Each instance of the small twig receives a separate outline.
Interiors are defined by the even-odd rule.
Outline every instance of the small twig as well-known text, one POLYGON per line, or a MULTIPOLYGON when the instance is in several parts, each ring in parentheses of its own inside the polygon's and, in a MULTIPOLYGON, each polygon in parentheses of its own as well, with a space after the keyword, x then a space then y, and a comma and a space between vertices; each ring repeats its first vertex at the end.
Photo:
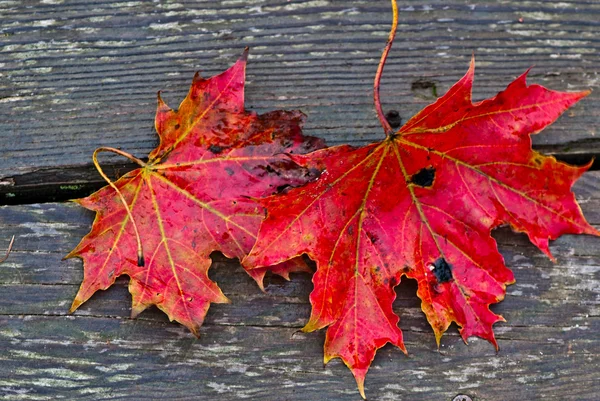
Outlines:
POLYGON ((398 9, 396 0, 391 0, 393 12, 393 20, 392 25, 386 45, 384 49, 379 63, 374 82, 374 99, 375 107, 379 121, 384 129, 386 136, 391 136, 395 133, 386 118, 381 106, 379 90, 380 88, 380 81, 387 58, 395 37, 398 23, 398 9))
POLYGON ((0 263, 2 263, 7 260, 12 250, 13 244, 14 244, 15 236, 13 235, 6 251, 5 256, 0 259, 0 263))
POLYGON ((110 152, 118 154, 127 158, 133 161, 142 167, 147 166, 142 160, 138 159, 130 154, 115 148, 109 147, 100 147, 93 152, 93 163, 101 176, 116 192, 125 208, 127 214, 133 226, 137 244, 137 263, 139 267, 144 266, 145 263, 142 245, 137 225, 132 214, 128 204, 121 192, 117 187, 103 171, 97 159, 97 154, 101 152, 110 152))

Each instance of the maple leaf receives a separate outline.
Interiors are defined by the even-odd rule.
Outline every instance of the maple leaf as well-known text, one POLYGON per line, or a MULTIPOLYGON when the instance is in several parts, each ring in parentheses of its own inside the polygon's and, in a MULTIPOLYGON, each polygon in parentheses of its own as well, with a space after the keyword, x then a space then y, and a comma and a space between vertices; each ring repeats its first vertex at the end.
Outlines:
MULTIPOLYGON (((132 316, 136 316, 150 305, 156 305, 171 318, 185 325, 196 335, 211 302, 221 303, 228 301, 217 285, 208 278, 207 272, 211 264, 210 253, 216 250, 231 258, 243 258, 253 245, 264 210, 250 198, 270 195, 286 187, 302 184, 315 177, 313 172, 294 163, 284 152, 305 152, 323 147, 323 141, 300 134, 305 115, 297 111, 276 111, 261 115, 244 110, 244 82, 247 50, 241 58, 224 73, 206 80, 196 74, 188 94, 177 111, 170 109, 159 96, 155 123, 160 139, 160 145, 151 152, 147 164, 117 149, 101 148, 94 153, 94 162, 99 151, 114 151, 135 161, 142 166, 86 198, 76 200, 81 205, 97 213, 91 231, 67 257, 78 257, 84 260, 84 279, 71 308, 75 310, 98 290, 108 288, 119 275, 130 275, 129 290, 133 298, 132 316), (144 250, 145 258, 136 257, 136 247, 144 250)), ((248 271, 261 287, 265 271, 270 270, 285 277, 291 272, 308 270, 302 260, 293 260, 273 267, 248 271)))
POLYGON ((340 146, 292 157, 298 164, 323 170, 318 180, 260 201, 268 211, 254 247, 242 263, 248 268, 272 265, 305 254, 317 263, 317 271, 313 277, 314 288, 310 296, 313 311, 303 331, 311 331, 327 327, 324 363, 339 356, 350 369, 364 398, 364 378, 378 348, 390 342, 405 352, 398 316, 393 312, 394 290, 403 275, 416 280, 423 310, 435 333, 437 344, 450 323, 455 321, 465 342, 473 335, 486 339, 498 347, 491 326, 504 318, 490 311, 489 306, 504 299, 506 285, 514 282, 513 274, 506 266, 491 235, 491 229, 505 224, 528 235, 531 241, 549 256, 548 241, 566 233, 599 234, 585 220, 569 188, 591 166, 573 167, 532 150, 530 135, 539 132, 589 92, 568 93, 551 91, 538 85, 526 85, 526 72, 495 97, 474 104, 471 99, 474 70, 474 60, 465 76, 443 96, 413 117, 398 132, 393 131, 383 116, 379 100, 379 79, 394 36, 397 20, 397 12, 394 1, 394 24, 376 76, 374 95, 377 112, 387 135, 386 140, 359 148, 340 146))

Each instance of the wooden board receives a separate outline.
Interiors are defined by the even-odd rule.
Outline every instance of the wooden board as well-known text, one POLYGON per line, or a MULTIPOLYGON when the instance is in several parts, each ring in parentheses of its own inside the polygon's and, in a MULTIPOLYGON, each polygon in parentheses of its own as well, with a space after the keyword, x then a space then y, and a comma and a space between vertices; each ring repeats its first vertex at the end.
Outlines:
MULTIPOLYGON (((73 315, 66 314, 82 278, 81 261, 61 259, 91 227, 92 214, 70 203, 39 203, 85 195, 102 184, 90 164, 91 153, 98 146, 117 146, 142 158, 157 144, 152 121, 158 89, 173 108, 184 97, 195 70, 212 76, 232 64, 246 45, 251 47, 246 96, 248 108, 260 112, 282 108, 300 108, 308 115, 306 133, 323 137, 331 144, 346 143, 360 144, 382 137, 372 105, 372 80, 391 20, 388 1, 229 0, 213 1, 1 0, 0 13, 0 203, 12 205, 0 207, 0 250, 5 248, 12 233, 17 236, 14 251, 0 269, 0 400, 102 399, 299 400, 359 400, 353 377, 339 359, 322 366, 323 332, 308 334, 298 332, 309 316, 308 295, 313 287, 307 275, 294 275, 291 283, 269 275, 265 294, 261 292, 236 262, 215 254, 210 274, 234 303, 212 306, 198 339, 153 308, 132 321, 126 279, 96 295, 73 315)), ((596 400, 600 391, 598 376, 600 345, 600 241, 588 236, 566 236, 552 244, 558 262, 554 265, 522 236, 501 228, 495 235, 509 267, 515 271, 517 283, 509 288, 506 300, 492 308, 509 321, 495 326, 501 351, 474 337, 466 347, 453 326, 442 340, 440 351, 420 308, 414 281, 407 280, 398 287, 395 311, 400 314, 409 357, 388 346, 379 352, 365 381, 369 400, 450 400, 463 393, 475 400, 596 400)), ((472 52, 477 60, 475 99, 491 96, 533 64, 530 80, 558 90, 600 89, 600 3, 596 1, 438 1, 401 1, 400 29, 383 80, 384 110, 397 109, 405 120, 450 87, 465 72, 472 52)), ((537 149, 576 163, 600 155, 600 90, 595 91, 532 141, 537 149)), ((586 174, 574 187, 588 221, 600 227, 600 171, 586 174)), ((108 156, 102 163, 113 177, 132 167, 108 156)))
MULTIPOLYGON (((267 278, 266 293, 262 293, 236 262, 215 254, 211 276, 234 303, 211 306, 199 340, 156 310, 145 311, 138 319, 129 319, 130 301, 124 278, 108 290, 97 294, 73 315, 66 314, 83 275, 80 260, 60 261, 89 229, 93 215, 74 204, 49 203, 19 206, 5 206, 0 209, 1 232, 18 236, 14 251, 3 265, 0 280, 0 393, 11 399, 83 399, 136 398, 146 395, 153 399, 220 399, 315 400, 322 399, 355 400, 359 399, 351 374, 338 359, 322 367, 323 332, 308 334, 298 332, 309 316, 308 295, 312 287, 308 275, 294 275, 291 283, 275 277, 267 278)), ((508 266, 514 270, 517 283, 509 288, 507 299, 492 309, 508 321, 495 327, 501 351, 474 337, 466 347, 453 327, 443 338, 440 351, 436 349, 434 337, 420 309, 414 282, 408 280, 400 285, 394 308, 400 315, 409 357, 388 346, 378 353, 367 379, 367 393, 372 400, 449 400, 459 394, 467 394, 477 400, 557 399, 566 400, 593 400, 600 391, 597 375, 599 350, 600 240, 587 236, 566 236, 554 242, 551 249, 559 262, 553 264, 522 236, 501 228, 495 233, 508 266)), ((587 173, 574 187, 585 214, 593 225, 600 226, 600 172, 587 173)))
MULTIPOLYGON (((162 90, 165 100, 175 108, 185 95, 195 71, 200 70, 205 77, 221 72, 235 61, 246 45, 252 47, 248 70, 247 107, 261 112, 282 108, 299 108, 309 115, 305 132, 325 138, 330 143, 362 143, 382 137, 372 104, 372 81, 391 22, 389 1, 288 1, 274 0, 256 1, 148 2, 15 0, 1 2, 0 91, 0 130, 4 139, 0 159, 0 177, 10 177, 44 168, 89 164, 92 151, 99 146, 118 146, 142 158, 156 145, 153 120, 157 91, 162 90)), ((474 98, 479 99, 493 95, 532 65, 530 80, 558 90, 599 89, 600 41, 598 37, 600 3, 593 1, 475 2, 439 0, 430 2, 400 2, 400 22, 398 34, 382 83, 384 109, 397 109, 405 120, 445 91, 465 73, 472 53, 478 62, 474 98)), ((600 91, 595 92, 534 141, 539 148, 552 153, 589 152, 591 143, 597 151, 597 123, 600 112, 600 91)))

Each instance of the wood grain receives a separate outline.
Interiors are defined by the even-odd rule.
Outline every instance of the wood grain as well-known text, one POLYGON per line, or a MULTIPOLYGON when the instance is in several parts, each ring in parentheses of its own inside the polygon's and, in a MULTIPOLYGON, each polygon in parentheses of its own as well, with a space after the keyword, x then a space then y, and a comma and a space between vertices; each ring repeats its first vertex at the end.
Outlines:
MULTIPOLYGON (((9 260, 3 264, 0 282, 0 346, 4 350, 0 359, 0 394, 10 399, 134 399, 143 395, 155 399, 185 399, 346 400, 358 400, 352 376, 338 360, 322 367, 323 332, 304 334, 298 332, 309 316, 308 295, 312 287, 308 275, 295 275, 290 283, 270 276, 263 294, 236 262, 215 254, 210 277, 218 282, 233 304, 212 306, 198 339, 154 309, 130 320, 130 297, 123 277, 111 289, 97 294, 73 315, 66 314, 83 275, 80 260, 60 260, 89 229, 93 215, 74 204, 42 204, 0 207, 1 232, 16 234, 17 240, 9 260)), ((501 228, 494 233, 508 266, 515 272, 517 283, 509 288, 506 300, 492 308, 508 321, 495 327, 500 347, 498 354, 488 342, 473 337, 465 346, 453 326, 443 338, 441 350, 436 349, 434 338, 418 303, 415 283, 409 280, 400 285, 394 308, 401 317, 409 358, 388 346, 378 353, 367 379, 367 393, 371 400, 449 400, 458 394, 468 394, 476 400, 558 399, 565 400, 593 400, 600 390, 595 370, 600 352, 598 300, 600 296, 600 249, 597 238, 586 236, 565 236, 553 243, 551 249, 559 262, 553 264, 522 236, 501 228)), ((600 172, 590 172, 574 188, 588 221, 600 227, 600 172)))
MULTIPOLYGON (((1 1, 0 92, 0 132, 4 140, 0 155, 0 177, 9 177, 45 167, 89 164, 92 151, 99 146, 118 146, 142 158, 157 144, 152 122, 157 91, 162 90, 165 98, 174 108, 183 99, 196 69, 206 76, 216 74, 233 63, 246 45, 252 47, 248 69, 247 108, 261 112, 282 108, 303 110, 308 116, 305 132, 325 138, 330 143, 361 143, 382 138, 372 104, 372 80, 391 20, 388 1, 229 1, 171 2, 51 1, 1 1)), ((475 53, 478 64, 474 92, 476 100, 493 95, 525 70, 534 65, 530 80, 558 90, 598 89, 600 3, 594 1, 536 2, 467 2, 440 0, 431 2, 402 2, 398 37, 382 81, 384 109, 397 109, 405 120, 443 92, 466 72, 471 54, 475 53)), ((553 153, 597 151, 597 123, 600 112, 600 92, 596 91, 534 141, 540 149, 553 153)))
MULTIPOLYGON (((382 137, 372 105, 372 80, 391 20, 388 1, 230 0, 218 1, 0 0, 0 202, 14 205, 0 207, 0 250, 6 247, 11 234, 17 235, 14 251, 0 269, 0 400, 110 399, 233 400, 359 400, 353 377, 338 359, 322 366, 323 332, 304 334, 298 332, 309 316, 308 295, 313 288, 308 275, 294 275, 291 283, 270 275, 263 294, 237 263, 215 253, 210 275, 234 303, 211 307, 199 340, 154 308, 130 320, 130 298, 124 277, 108 290, 97 294, 73 315, 66 313, 83 277, 79 260, 60 261, 89 229, 94 215, 70 203, 21 204, 86 195, 101 184, 90 165, 91 152, 98 146, 117 146, 142 158, 157 144, 152 121, 158 89, 173 108, 184 97, 196 69, 208 77, 231 65, 246 45, 251 47, 246 96, 247 109, 259 111, 300 108, 308 115, 305 133, 325 138, 330 144, 345 143, 361 144, 382 137)), ((388 347, 379 352, 365 381, 369 400, 449 400, 462 393, 477 401, 524 400, 596 400, 600 391, 597 375, 600 350, 600 246, 597 238, 567 235, 551 244, 558 262, 553 264, 527 241, 526 237, 500 228, 494 235, 518 282, 509 288, 506 300, 492 308, 508 321, 495 327, 501 351, 474 337, 466 347, 453 326, 443 338, 440 351, 420 308, 414 281, 407 280, 398 287, 395 307, 410 356, 388 347)), ((442 93, 463 75, 474 52, 477 62, 474 99, 492 96, 533 64, 530 80, 556 90, 595 89, 590 95, 532 141, 537 149, 579 163, 599 154, 600 89, 600 3, 596 1, 431 1, 400 1, 400 29, 381 83, 384 110, 397 109, 405 120, 442 93)), ((574 188, 587 219, 600 227, 600 171, 586 173, 574 188)), ((102 159, 113 177, 130 169, 122 160, 102 159)))

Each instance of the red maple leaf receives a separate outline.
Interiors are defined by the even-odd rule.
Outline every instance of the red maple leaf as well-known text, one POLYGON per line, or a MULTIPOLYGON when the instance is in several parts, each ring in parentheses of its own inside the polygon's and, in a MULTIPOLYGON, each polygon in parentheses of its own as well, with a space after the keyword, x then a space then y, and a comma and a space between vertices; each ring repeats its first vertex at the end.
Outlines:
MULTIPOLYGON (((93 155, 97 166, 97 152, 109 150, 128 157, 138 163, 140 167, 86 198, 77 200, 79 204, 97 213, 92 229, 67 257, 78 257, 84 259, 84 279, 71 308, 75 310, 98 290, 108 288, 119 275, 127 274, 131 278, 129 288, 133 298, 132 315, 136 315, 151 305, 156 305, 172 319, 180 322, 197 334, 211 302, 228 302, 218 287, 206 274, 211 263, 210 253, 216 250, 231 258, 243 258, 252 247, 264 210, 250 198, 268 196, 287 186, 300 185, 315 177, 310 171, 295 164, 284 152, 305 152, 323 147, 322 141, 300 134, 305 115, 296 111, 276 111, 261 115, 244 111, 244 81, 247 50, 236 64, 218 76, 206 80, 196 74, 188 94, 177 111, 172 110, 159 98, 155 124, 160 138, 160 145, 151 152, 147 163, 114 149, 101 148, 93 155), (136 257, 136 248, 145 255, 136 257)), ((300 260, 293 260, 268 269, 285 277, 291 272, 306 270, 306 265, 300 260)), ((261 287, 266 268, 248 271, 261 287)))
POLYGON ((526 85, 526 72, 495 97, 474 104, 470 98, 475 66, 472 60, 468 73, 443 96, 413 117, 397 133, 393 131, 383 116, 378 95, 379 80, 395 31, 397 13, 395 9, 394 25, 376 77, 375 100, 378 115, 387 135, 386 140, 360 148, 341 146, 292 157, 298 164, 323 170, 319 179, 304 186, 262 200, 267 212, 254 248, 243 262, 248 268, 273 265, 305 253, 318 264, 311 296, 312 314, 303 331, 311 331, 327 327, 324 362, 339 356, 350 369, 364 398, 364 378, 378 348, 389 342, 405 351, 398 316, 393 312, 394 289, 403 275, 417 280, 422 309, 433 329, 438 343, 451 322, 456 322, 465 341, 473 334, 497 345, 491 326, 503 317, 490 311, 489 306, 504 299, 506 285, 514 282, 513 273, 506 267, 490 231, 504 223, 528 235, 531 241, 549 256, 548 241, 566 233, 600 234, 585 221, 570 188, 589 166, 573 167, 531 150, 530 134, 538 133, 589 92, 569 93, 551 91, 538 85, 526 85))

